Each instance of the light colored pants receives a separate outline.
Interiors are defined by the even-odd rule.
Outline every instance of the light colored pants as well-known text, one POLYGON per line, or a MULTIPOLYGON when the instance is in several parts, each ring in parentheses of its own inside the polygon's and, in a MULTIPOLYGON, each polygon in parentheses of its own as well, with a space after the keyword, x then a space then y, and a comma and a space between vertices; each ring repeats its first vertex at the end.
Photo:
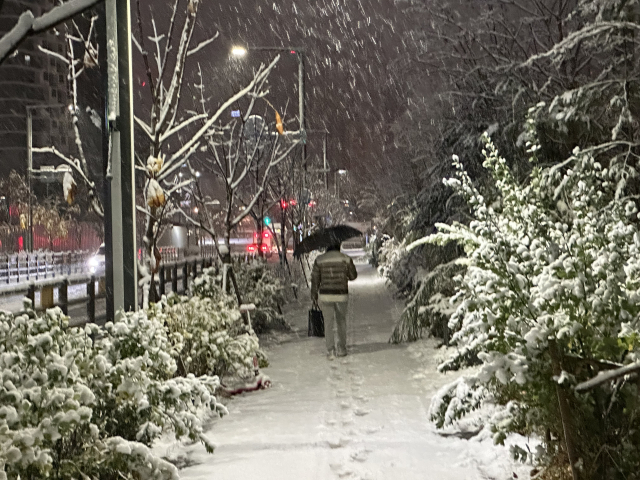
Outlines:
POLYGON ((320 301, 320 307, 323 313, 325 324, 325 335, 326 345, 328 352, 335 350, 339 354, 346 354, 347 327, 346 323, 347 319, 348 301, 332 302, 320 301), (336 324, 338 336, 337 349, 334 341, 334 323, 336 324))

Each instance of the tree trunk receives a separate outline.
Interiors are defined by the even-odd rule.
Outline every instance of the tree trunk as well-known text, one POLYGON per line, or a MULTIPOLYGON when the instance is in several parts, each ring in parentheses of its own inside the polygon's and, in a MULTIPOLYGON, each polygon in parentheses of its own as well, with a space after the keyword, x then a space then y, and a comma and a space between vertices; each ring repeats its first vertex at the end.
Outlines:
MULTIPOLYGON (((579 455, 577 445, 575 438, 575 427, 567 393, 563 386, 554 381, 559 405, 559 408, 563 426, 563 430, 566 448, 570 463, 573 480, 581 480, 581 476, 578 467, 579 455)), ((549 349, 552 362, 553 375, 560 377, 562 370, 562 356, 554 338, 549 341, 549 349)))

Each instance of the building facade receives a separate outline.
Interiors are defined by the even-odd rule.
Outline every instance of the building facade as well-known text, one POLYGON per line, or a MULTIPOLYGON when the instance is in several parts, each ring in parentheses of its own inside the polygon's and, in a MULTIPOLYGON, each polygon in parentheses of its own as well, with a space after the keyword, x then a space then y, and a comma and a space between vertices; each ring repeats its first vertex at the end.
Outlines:
MULTIPOLYGON (((40 46, 64 56, 65 50, 63 30, 53 29, 24 40, 13 55, 0 65, 0 175, 6 175, 12 168, 26 173, 27 157, 27 133, 26 106, 31 105, 67 104, 67 67, 64 62, 39 50, 40 46)), ((67 152, 71 144, 71 130, 69 126, 69 119, 64 108, 38 109, 33 111, 33 146, 55 145, 61 152, 67 152)), ((4 0, 0 12, 0 37, 14 26, 22 12, 30 10, 36 17, 49 10, 55 5, 53 0, 4 0)), ((43 155, 34 156, 34 166, 51 163, 43 155)))

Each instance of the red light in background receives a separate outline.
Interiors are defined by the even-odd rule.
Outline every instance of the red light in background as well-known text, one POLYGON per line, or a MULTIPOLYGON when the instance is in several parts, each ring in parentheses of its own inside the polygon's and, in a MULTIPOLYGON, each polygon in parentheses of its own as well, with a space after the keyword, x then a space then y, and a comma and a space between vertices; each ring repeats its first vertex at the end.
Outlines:
POLYGON ((269 238, 269 232, 265 232, 263 235, 264 238, 269 238))
POLYGON ((282 209, 286 209, 288 205, 287 201, 285 200, 281 200, 280 203, 282 209))
POLYGON ((296 51, 295 50, 291 50, 290 53, 292 54, 296 54, 296 51))
POLYGON ((257 248, 257 246, 255 245, 248 245, 247 248, 248 251, 251 252, 255 252, 257 248))
POLYGON ((263 252, 266 252, 268 247, 266 246, 268 245, 263 244, 261 248, 263 252))
POLYGON ((316 201, 312 200, 309 203, 309 207, 313 208, 314 207, 316 206, 316 201))
POLYGON ((142 84, 143 87, 146 86, 146 81, 143 81, 142 84))
POLYGON ((289 203, 291 206, 295 206, 297 205, 297 201, 295 199, 291 199, 289 203))

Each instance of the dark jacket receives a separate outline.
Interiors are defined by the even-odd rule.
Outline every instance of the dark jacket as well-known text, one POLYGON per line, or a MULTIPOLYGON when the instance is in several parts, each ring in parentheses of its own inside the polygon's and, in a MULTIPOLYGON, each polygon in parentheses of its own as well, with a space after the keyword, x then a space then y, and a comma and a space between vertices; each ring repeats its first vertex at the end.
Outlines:
POLYGON ((316 258, 314 263, 312 272, 311 293, 311 297, 315 302, 320 296, 320 300, 331 301, 347 301, 348 297, 348 281, 357 279, 357 272, 354 264, 351 258, 337 250, 331 250, 316 258))

